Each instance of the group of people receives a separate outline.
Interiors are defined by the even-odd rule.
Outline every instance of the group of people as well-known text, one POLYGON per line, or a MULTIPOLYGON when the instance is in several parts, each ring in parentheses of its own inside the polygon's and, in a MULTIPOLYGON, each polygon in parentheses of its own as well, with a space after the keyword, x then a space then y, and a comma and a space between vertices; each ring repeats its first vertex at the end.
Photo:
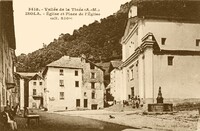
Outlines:
POLYGON ((133 96, 131 99, 132 103, 132 107, 135 108, 143 107, 144 101, 143 103, 143 98, 140 99, 139 95, 137 96, 133 96))
POLYGON ((14 107, 10 108, 11 107, 7 106, 3 108, 5 109, 3 110, 5 111, 1 112, 1 118, 4 125, 5 126, 7 126, 8 124, 9 128, 10 128, 14 131, 18 130, 17 129, 17 124, 15 120, 14 121, 15 110, 14 112, 14 107))
POLYGON ((144 102, 143 98, 140 98, 139 95, 138 96, 134 96, 129 99, 129 101, 127 101, 123 100, 123 107, 127 105, 132 105, 133 108, 136 108, 143 107, 144 103, 144 102))

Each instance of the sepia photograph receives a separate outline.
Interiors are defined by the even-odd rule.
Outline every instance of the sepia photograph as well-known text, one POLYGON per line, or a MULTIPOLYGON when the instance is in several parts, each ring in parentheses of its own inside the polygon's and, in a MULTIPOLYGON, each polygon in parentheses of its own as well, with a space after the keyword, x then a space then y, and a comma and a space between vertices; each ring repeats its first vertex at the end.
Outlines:
POLYGON ((0 131, 200 131, 200 1, 196 0, 0 0, 0 131))

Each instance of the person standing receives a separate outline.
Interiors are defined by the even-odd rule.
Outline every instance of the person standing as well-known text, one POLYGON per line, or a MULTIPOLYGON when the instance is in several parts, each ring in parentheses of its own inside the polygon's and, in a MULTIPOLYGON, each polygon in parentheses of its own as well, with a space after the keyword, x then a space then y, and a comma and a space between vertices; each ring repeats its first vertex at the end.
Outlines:
POLYGON ((138 99, 140 105, 140 96, 138 94, 137 100, 138 99))
POLYGON ((137 96, 136 95, 135 100, 136 108, 139 108, 139 101, 137 96))
POLYGON ((143 107, 144 103, 143 97, 142 99, 141 97, 140 106, 143 107))

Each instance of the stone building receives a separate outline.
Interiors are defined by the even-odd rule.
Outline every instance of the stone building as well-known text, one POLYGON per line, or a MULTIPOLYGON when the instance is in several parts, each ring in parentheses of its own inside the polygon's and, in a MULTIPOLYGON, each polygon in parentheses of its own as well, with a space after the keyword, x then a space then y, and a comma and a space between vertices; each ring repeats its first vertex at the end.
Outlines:
POLYGON ((15 42, 14 24, 13 15, 13 10, 12 1, 4 1, 0 0, 0 112, 4 106, 8 105, 13 106, 14 104, 14 107, 16 103, 15 99, 13 99, 15 91, 15 86, 13 72, 14 74, 14 69, 15 51, 16 47, 15 42))
POLYGON ((131 7, 129 11, 127 24, 124 35, 121 40, 123 56, 122 60, 123 62, 121 68, 123 76, 122 84, 124 90, 123 99, 126 100, 133 96, 138 95, 146 100, 146 102, 156 102, 156 99, 159 87, 161 87, 164 100, 164 102, 171 101, 173 102, 180 99, 200 98, 199 91, 200 93, 200 72, 199 68, 200 62, 200 16, 199 7, 200 3, 197 1, 184 1, 145 1, 139 2, 131 7))
POLYGON ((39 73, 35 74, 29 81, 29 91, 28 91, 29 93, 28 98, 29 96, 29 101, 28 105, 30 105, 27 107, 32 108, 38 108, 38 109, 43 107, 44 105, 45 90, 43 89, 45 89, 44 86, 44 81, 42 77, 39 73))
POLYGON ((50 110, 62 110, 69 109, 67 110, 84 109, 96 109, 103 108, 104 87, 103 70, 99 67, 93 63, 89 61, 83 57, 75 57, 63 56, 58 60, 51 63, 47 65, 43 73, 44 78, 45 82, 45 89, 47 93, 46 98, 47 104, 46 102, 46 107, 50 110))

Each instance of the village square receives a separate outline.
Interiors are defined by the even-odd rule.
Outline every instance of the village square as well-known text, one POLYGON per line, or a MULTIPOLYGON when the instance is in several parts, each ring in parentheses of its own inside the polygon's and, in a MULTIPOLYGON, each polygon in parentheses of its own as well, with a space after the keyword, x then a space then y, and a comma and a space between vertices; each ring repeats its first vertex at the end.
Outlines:
POLYGON ((0 0, 0 104, 0 131, 12 130, 25 131, 41 131, 45 130, 52 131, 98 131, 102 130, 111 131, 200 131, 200 71, 199 67, 200 63, 200 14, 198 10, 200 6, 199 1, 187 1, 185 0, 176 2, 172 1, 140 1, 130 6, 126 20, 125 30, 120 40, 122 55, 121 59, 114 59, 104 62, 103 61, 95 62, 92 58, 82 52, 79 56, 64 55, 46 65, 36 72, 27 72, 18 71, 17 66, 19 62, 15 53, 16 48, 15 27, 12 0, 0 0))

